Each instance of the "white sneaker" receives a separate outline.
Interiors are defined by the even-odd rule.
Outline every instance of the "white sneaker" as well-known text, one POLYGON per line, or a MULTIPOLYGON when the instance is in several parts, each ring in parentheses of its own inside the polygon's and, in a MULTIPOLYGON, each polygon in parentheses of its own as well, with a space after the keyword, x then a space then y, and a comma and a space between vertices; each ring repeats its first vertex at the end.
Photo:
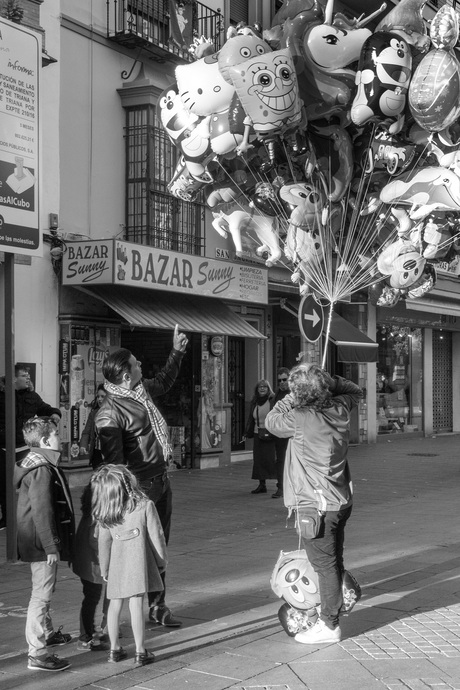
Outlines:
POLYGON ((336 643, 341 641, 341 630, 338 625, 335 629, 331 629, 320 619, 319 619, 312 627, 305 631, 297 633, 295 636, 295 641, 305 644, 311 644, 336 643))

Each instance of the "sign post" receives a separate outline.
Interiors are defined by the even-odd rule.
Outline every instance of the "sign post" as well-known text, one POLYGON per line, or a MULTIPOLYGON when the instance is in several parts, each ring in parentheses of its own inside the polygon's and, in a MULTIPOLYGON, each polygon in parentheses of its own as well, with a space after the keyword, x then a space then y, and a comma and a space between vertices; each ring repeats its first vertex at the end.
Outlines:
POLYGON ((16 451, 14 370, 15 352, 14 291, 14 253, 42 257, 43 245, 39 225, 39 86, 41 63, 41 36, 23 27, 0 17, 0 118, 2 125, 0 131, 0 251, 5 251, 4 294, 5 326, 4 334, 5 352, 5 418, 6 426, 5 455, 6 508, 7 536, 7 561, 17 560, 15 493, 13 489, 13 474, 16 451))
POLYGON ((37 35, 24 27, 0 18, 0 116, 2 123, 0 138, 0 250, 32 255, 42 255, 41 238, 39 231, 39 191, 38 187, 39 147, 39 82, 41 62, 41 38, 37 35))
POLYGON ((322 306, 313 295, 305 295, 300 302, 298 313, 298 320, 301 333, 308 342, 315 343, 321 336, 324 323, 324 315, 322 306))

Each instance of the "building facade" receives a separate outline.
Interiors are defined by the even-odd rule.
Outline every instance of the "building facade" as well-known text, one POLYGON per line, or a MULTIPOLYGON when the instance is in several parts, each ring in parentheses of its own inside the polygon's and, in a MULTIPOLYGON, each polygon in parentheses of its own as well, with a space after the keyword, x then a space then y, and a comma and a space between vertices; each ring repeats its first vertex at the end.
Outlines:
POLYGON ((336 322, 324 356, 322 339, 311 344, 298 328, 299 290, 291 281, 292 267, 284 260, 272 266, 256 254, 257 238, 249 235, 237 257, 232 239, 216 233, 213 211, 199 194, 189 201, 170 194, 170 184, 180 173, 180 153, 162 125, 160 101, 175 82, 177 68, 195 63, 187 50, 192 26, 196 35, 210 38, 217 52, 225 42, 228 24, 261 22, 266 27, 282 3, 261 2, 181 3, 181 13, 174 15, 178 3, 155 0, 46 0, 23 0, 25 24, 38 31, 43 38, 40 226, 45 239, 43 258, 17 256, 15 266, 15 359, 35 367, 35 389, 49 402, 57 401, 63 413, 64 460, 69 468, 84 466, 88 460, 79 453, 79 440, 99 381, 104 353, 119 346, 128 347, 142 361, 145 376, 153 375, 167 358, 176 322, 189 335, 190 345, 176 386, 159 404, 170 427, 177 466, 208 467, 248 457, 249 445, 242 441, 248 408, 257 380, 265 376, 276 384, 276 367, 294 365, 303 358, 325 363, 332 372, 350 377, 366 389, 366 396, 352 422, 352 442, 372 443, 391 434, 458 432, 460 315, 458 277, 450 265, 440 269, 435 287, 424 299, 401 302, 394 308, 375 307, 364 290, 336 307, 343 320, 336 322))

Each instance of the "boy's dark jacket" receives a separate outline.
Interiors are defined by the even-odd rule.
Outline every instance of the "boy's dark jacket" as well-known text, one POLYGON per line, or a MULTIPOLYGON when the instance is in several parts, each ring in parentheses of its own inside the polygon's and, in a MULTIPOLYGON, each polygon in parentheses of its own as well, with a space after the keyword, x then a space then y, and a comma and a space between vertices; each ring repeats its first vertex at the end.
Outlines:
POLYGON ((30 449, 28 455, 16 463, 14 470, 14 485, 18 489, 17 520, 18 542, 18 554, 22 561, 27 562, 47 561, 47 554, 59 554, 61 560, 71 561, 75 531, 74 513, 70 491, 64 474, 57 466, 61 453, 50 449, 34 447, 30 449))

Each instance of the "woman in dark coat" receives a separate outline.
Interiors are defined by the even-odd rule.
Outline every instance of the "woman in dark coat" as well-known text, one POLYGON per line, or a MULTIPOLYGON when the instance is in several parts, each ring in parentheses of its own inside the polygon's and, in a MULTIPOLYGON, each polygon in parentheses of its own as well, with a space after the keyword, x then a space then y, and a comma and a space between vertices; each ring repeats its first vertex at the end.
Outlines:
POLYGON ((106 396, 106 393, 103 382, 97 386, 96 396, 91 404, 91 410, 88 416, 86 424, 80 440, 80 455, 89 455, 89 463, 93 469, 97 469, 102 462, 102 456, 96 432, 95 423, 95 419, 102 403, 106 396))
POLYGON ((266 379, 262 379, 256 384, 253 399, 252 397, 244 438, 254 438, 253 455, 253 464, 252 479, 258 480, 259 484, 251 493, 256 494, 263 493, 267 493, 266 479, 276 479, 275 448, 274 436, 265 441, 260 436, 265 433, 265 417, 272 408, 274 404, 274 393, 269 383, 266 379), (259 429, 262 430, 259 434, 259 429))

